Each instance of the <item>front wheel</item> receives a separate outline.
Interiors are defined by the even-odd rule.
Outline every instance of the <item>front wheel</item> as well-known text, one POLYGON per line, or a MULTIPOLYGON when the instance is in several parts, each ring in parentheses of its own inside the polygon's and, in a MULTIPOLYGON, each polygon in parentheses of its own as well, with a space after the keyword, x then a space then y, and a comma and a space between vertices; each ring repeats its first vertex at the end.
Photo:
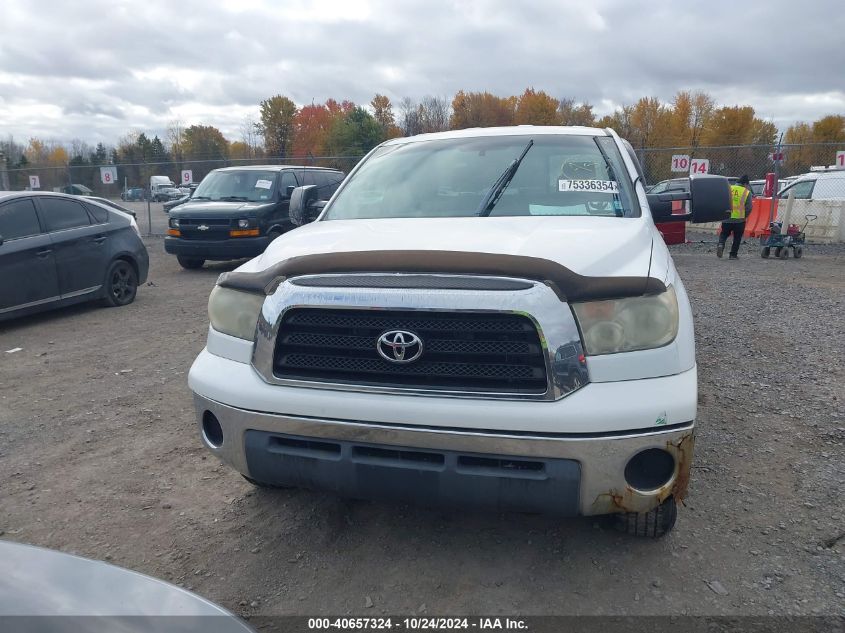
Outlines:
POLYGON ((199 269, 204 265, 205 261, 204 259, 196 258, 192 258, 179 255, 178 254, 177 259, 178 263, 185 269, 199 269))
POLYGON ((677 507, 674 497, 670 497, 658 506, 647 512, 628 512, 615 515, 617 529, 630 535, 640 537, 659 538, 664 536, 672 530, 676 522, 677 516, 677 507))
POLYGON ((793 255, 795 259, 798 259, 802 257, 803 253, 803 247, 799 245, 800 246, 795 246, 793 250, 793 255))
POLYGON ((127 305, 134 301, 137 291, 138 279, 134 267, 128 262, 124 260, 116 260, 110 265, 106 279, 106 290, 105 303, 109 306, 115 307, 127 305))
POLYGON ((789 255, 789 248, 788 246, 784 246, 777 255, 782 259, 788 259, 789 255))
POLYGON ((770 256, 771 248, 769 247, 763 247, 761 251, 761 257, 764 258, 769 258, 770 256))

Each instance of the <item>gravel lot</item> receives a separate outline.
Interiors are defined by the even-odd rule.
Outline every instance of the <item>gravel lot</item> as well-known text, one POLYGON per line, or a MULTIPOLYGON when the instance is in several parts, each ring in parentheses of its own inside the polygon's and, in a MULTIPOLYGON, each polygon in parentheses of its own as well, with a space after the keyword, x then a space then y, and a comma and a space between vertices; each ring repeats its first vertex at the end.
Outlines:
MULTIPOLYGON (((198 437, 185 374, 205 340, 207 297, 217 275, 231 264, 185 272, 163 251, 161 238, 150 238, 151 274, 133 305, 120 309, 80 306, 0 325, 0 533, 2 537, 102 559, 183 585, 241 614, 709 614, 845 614, 845 333, 845 247, 808 247, 803 261, 761 260, 752 246, 744 247, 739 263, 715 259, 712 243, 673 247, 675 260, 692 298, 697 330, 701 401, 695 462, 688 501, 671 536, 658 542, 626 538, 595 519, 561 521, 538 516, 477 514, 348 501, 307 491, 258 491, 205 452, 198 437)), ((159 204, 152 211, 164 225, 159 204)))

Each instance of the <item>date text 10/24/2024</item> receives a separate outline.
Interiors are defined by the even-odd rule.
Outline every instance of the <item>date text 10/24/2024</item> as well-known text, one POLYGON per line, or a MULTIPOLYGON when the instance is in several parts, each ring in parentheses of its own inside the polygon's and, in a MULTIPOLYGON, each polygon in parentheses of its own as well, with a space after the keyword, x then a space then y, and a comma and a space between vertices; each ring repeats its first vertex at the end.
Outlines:
POLYGON ((525 621, 517 618, 499 617, 452 618, 444 617, 407 617, 399 618, 385 617, 381 618, 377 617, 368 618, 364 617, 346 617, 342 618, 308 618, 308 630, 432 630, 527 630, 528 626, 525 621))

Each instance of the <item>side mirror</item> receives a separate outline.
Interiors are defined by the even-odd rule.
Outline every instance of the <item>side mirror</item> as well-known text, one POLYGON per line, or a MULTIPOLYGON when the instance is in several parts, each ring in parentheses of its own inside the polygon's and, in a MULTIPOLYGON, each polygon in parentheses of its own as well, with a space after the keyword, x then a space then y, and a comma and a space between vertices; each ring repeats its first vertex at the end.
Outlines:
POLYGON ((285 196, 287 198, 291 198, 292 194, 296 187, 292 185, 290 185, 286 187, 285 196))
POLYGON ((317 200, 317 189, 316 185, 307 185, 294 188, 290 195, 289 212, 289 217, 294 226, 301 226, 313 220, 311 212, 311 208, 317 200))
POLYGON ((729 217, 731 208, 730 186, 726 177, 712 175, 690 176, 690 191, 669 191, 657 194, 646 194, 655 222, 690 221, 694 223, 701 223, 721 221, 729 217), (672 202, 690 200, 690 212, 682 214, 672 214, 672 202))

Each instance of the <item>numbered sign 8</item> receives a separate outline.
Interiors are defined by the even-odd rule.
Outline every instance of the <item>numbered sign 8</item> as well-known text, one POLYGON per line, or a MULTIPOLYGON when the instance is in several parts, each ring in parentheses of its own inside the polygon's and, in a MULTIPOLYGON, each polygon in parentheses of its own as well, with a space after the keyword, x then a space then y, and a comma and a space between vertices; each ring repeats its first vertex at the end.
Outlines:
POLYGON ((845 168, 845 151, 836 151, 835 166, 840 169, 845 168))
POLYGON ((181 182, 184 184, 189 184, 193 182, 192 174, 192 170, 181 170, 181 182))
POLYGON ((690 160, 690 174, 705 174, 709 173, 709 159, 694 158, 690 160))
POLYGON ((30 189, 34 190, 36 189, 40 189, 40 177, 37 175, 30 175, 29 178, 30 189))
POLYGON ((115 166, 104 166, 100 168, 101 174, 101 182, 104 184, 113 184, 117 179, 117 170, 115 166))
POLYGON ((689 171, 690 159, 688 155, 673 155, 671 161, 671 172, 680 172, 684 173, 689 171))

